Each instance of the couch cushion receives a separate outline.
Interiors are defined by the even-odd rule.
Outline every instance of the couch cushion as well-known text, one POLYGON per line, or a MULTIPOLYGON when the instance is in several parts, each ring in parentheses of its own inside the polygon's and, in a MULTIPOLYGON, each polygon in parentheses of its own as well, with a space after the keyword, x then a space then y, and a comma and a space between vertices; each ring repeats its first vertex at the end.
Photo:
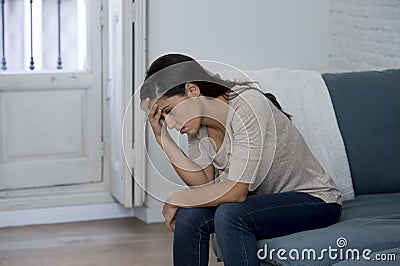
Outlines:
POLYGON ((348 220, 354 218, 396 218, 400 219, 400 193, 385 193, 381 194, 373 194, 359 195, 353 200, 344 202, 342 212, 341 221, 348 220))
POLYGON ((351 249, 357 249, 361 255, 364 249, 369 249, 373 252, 395 248, 400 246, 400 238, 397 236, 400 231, 400 219, 359 218, 354 218, 336 224, 326 228, 302 232, 282 237, 266 240, 258 241, 258 248, 262 249, 261 256, 263 256, 265 249, 270 255, 271 249, 275 250, 272 256, 266 256, 265 261, 274 265, 331 265, 338 262, 344 261, 346 257, 330 257, 328 253, 323 253, 322 249, 337 249, 336 253, 331 254, 340 254, 338 250, 343 250, 343 254, 346 254, 346 250, 351 249), (278 249, 283 249, 287 252, 279 258, 277 255, 278 249), (290 259, 294 258, 296 250, 299 255, 298 259, 290 259), (316 253, 309 253, 310 249, 316 253), (308 254, 316 256, 308 257, 308 254))
MULTIPOLYGON (((304 250, 311 249, 316 250, 316 254, 320 255, 322 249, 331 247, 338 248, 337 244, 338 238, 346 238, 347 244, 342 250, 357 248, 361 252, 365 249, 371 249, 374 253, 384 250, 400 247, 400 238, 397 236, 400 231, 400 193, 388 194, 364 195, 357 196, 355 200, 344 202, 341 222, 325 228, 301 232, 272 239, 260 240, 256 243, 261 250, 267 245, 267 251, 269 252, 273 249, 278 250, 282 248, 288 252, 292 249, 297 249, 300 253, 304 250)), ((331 265, 334 263, 344 262, 338 258, 333 260, 326 256, 322 259, 317 261, 291 260, 279 259, 276 254, 271 259, 267 257, 264 265, 331 265)))
POLYGON ((339 126, 345 143, 356 194, 391 192, 400 192, 400 157, 397 153, 400 149, 400 103, 400 70, 387 70, 383 71, 376 71, 328 74, 322 74, 331 96, 339 126))

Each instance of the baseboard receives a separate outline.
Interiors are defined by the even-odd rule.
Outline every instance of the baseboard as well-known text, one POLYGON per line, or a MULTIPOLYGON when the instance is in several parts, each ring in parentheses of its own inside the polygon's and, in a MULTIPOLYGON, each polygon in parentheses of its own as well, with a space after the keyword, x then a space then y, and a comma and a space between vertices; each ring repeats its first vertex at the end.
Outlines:
POLYGON ((161 212, 161 207, 152 207, 154 208, 145 207, 125 208, 117 203, 106 203, 104 204, 98 204, 58 207, 38 209, 4 211, 0 212, 0 228, 33 225, 48 224, 72 222, 86 221, 107 219, 131 217, 136 217, 146 223, 164 222, 161 212))
POLYGON ((140 220, 146 223, 153 223, 164 222, 164 218, 162 215, 162 207, 135 207, 134 210, 134 216, 140 220))

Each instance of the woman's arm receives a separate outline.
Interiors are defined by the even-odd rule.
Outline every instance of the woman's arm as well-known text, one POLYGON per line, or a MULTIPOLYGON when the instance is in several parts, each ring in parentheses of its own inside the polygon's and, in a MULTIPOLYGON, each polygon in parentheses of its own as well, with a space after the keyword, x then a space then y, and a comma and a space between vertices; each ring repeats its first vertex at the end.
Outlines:
POLYGON ((204 185, 214 180, 214 167, 210 165, 202 169, 201 167, 186 157, 182 151, 178 146, 171 138, 168 132, 162 116, 161 111, 155 103, 150 110, 150 99, 148 98, 143 102, 142 106, 148 115, 149 121, 153 131, 156 140, 166 154, 175 170, 181 179, 189 186, 197 186, 204 185))
POLYGON ((226 181, 202 187, 181 191, 172 192, 166 200, 164 204, 162 212, 168 229, 173 232, 175 228, 176 216, 179 207, 185 208, 206 207, 216 206, 226 202, 242 202, 246 200, 249 185, 246 183, 241 183, 228 180, 226 181))
POLYGON ((159 144, 162 148, 169 159, 173 167, 176 172, 185 183, 189 186, 197 186, 204 185, 214 180, 214 168, 212 164, 209 165, 204 168, 202 168, 191 160, 186 157, 183 152, 173 140, 169 136, 165 136, 159 144))
POLYGON ((209 185, 188 190, 178 191, 172 192, 166 200, 166 202, 172 205, 185 208, 204 207, 218 206, 219 205, 226 202, 241 202, 245 201, 247 196, 249 184, 228 180, 225 181, 209 185))

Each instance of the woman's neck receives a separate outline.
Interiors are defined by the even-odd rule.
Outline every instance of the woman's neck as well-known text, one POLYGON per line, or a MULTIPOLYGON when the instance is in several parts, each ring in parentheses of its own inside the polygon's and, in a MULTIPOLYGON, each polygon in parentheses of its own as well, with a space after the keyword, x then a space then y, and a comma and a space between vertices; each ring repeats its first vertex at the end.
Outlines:
POLYGON ((202 117, 201 124, 213 129, 220 131, 225 133, 225 128, 227 116, 229 108, 229 100, 224 98, 223 96, 218 96, 217 98, 201 97, 203 108, 203 112, 202 117))

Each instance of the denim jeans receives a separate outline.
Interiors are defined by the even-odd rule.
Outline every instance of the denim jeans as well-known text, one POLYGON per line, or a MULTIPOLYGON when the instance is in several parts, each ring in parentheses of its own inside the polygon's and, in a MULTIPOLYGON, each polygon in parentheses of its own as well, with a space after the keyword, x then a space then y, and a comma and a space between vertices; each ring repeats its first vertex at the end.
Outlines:
POLYGON ((326 203, 322 200, 306 193, 296 192, 286 192, 277 194, 249 195, 246 201, 237 203, 224 203, 216 207, 196 208, 180 208, 177 213, 173 245, 173 258, 175 266, 189 266, 208 265, 210 234, 215 232, 217 240, 221 250, 225 266, 259 265, 256 241, 260 239, 267 239, 286 235, 301 231, 322 228, 338 222, 341 214, 341 205, 334 203, 326 203))

